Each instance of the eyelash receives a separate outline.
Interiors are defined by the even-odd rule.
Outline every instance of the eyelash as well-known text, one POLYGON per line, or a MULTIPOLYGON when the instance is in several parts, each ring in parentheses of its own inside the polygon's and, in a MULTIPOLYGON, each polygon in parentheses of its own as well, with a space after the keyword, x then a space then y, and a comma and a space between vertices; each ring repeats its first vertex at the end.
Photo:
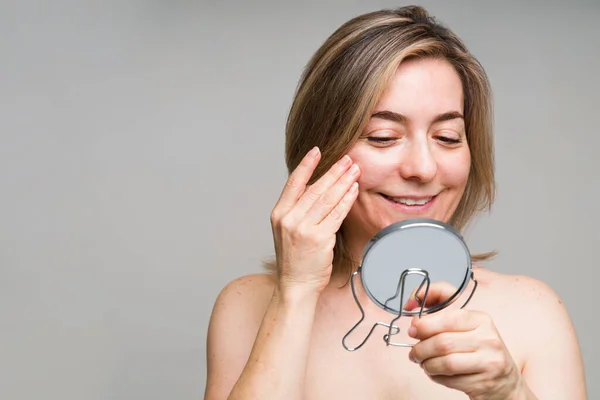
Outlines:
MULTIPOLYGON (((368 137, 367 139, 368 141, 380 144, 384 144, 389 143, 395 140, 397 140, 396 138, 382 137, 368 137)), ((443 142, 447 143, 448 144, 456 144, 461 143, 461 139, 454 139, 446 137, 440 136, 436 137, 443 142)))
POLYGON ((378 144, 388 143, 394 140, 396 140, 395 138, 381 137, 368 137, 367 140, 371 142, 380 143, 378 144))
POLYGON ((459 139, 455 139, 441 136, 437 138, 443 142, 450 144, 457 144, 461 142, 461 140, 459 139))

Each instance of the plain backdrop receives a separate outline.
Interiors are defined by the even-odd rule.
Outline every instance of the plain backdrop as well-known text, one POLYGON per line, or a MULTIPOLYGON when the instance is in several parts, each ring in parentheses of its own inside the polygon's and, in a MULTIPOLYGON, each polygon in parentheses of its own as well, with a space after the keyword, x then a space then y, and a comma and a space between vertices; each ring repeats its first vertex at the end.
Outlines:
MULTIPOLYGON (((195 1, 187 0, 111 1, 74 1, 0 2, 0 398, 13 400, 54 399, 201 399, 204 391, 206 330, 214 300, 223 286, 237 276, 261 271, 261 260, 273 254, 269 215, 286 178, 283 149, 285 120, 300 73, 313 52, 341 23, 363 12, 409 4, 389 1, 195 1)), ((419 2, 461 36, 489 73, 495 96, 498 197, 491 214, 482 216, 465 234, 472 251, 499 250, 499 256, 486 267, 508 273, 526 274, 547 282, 563 299, 572 316, 583 350, 590 398, 600 398, 598 300, 600 172, 600 78, 600 3, 596 1, 438 1, 419 2)))

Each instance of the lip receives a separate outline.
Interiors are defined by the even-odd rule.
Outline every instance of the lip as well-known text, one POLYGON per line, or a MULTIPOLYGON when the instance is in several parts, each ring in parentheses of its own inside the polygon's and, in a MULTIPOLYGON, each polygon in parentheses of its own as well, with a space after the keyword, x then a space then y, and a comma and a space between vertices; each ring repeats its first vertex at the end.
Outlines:
POLYGON ((382 193, 380 193, 384 196, 395 198, 403 198, 415 200, 418 200, 430 198, 434 198, 438 195, 403 195, 405 194, 399 195, 390 195, 382 193))
POLYGON ((381 197, 396 210, 403 213, 408 214, 416 214, 423 213, 429 210, 433 206, 437 199, 437 195, 430 196, 418 195, 410 195, 390 196, 380 193, 381 197), (414 200, 419 200, 426 199, 431 197, 431 200, 426 203, 422 205, 414 205, 410 206, 392 201, 389 197, 404 198, 414 200))

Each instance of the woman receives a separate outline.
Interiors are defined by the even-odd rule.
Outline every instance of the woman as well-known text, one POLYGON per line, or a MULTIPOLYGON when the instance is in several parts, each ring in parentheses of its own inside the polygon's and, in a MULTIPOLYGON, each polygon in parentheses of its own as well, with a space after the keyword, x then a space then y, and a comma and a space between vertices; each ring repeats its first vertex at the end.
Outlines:
MULTIPOLYGON (((271 215, 276 253, 273 274, 245 276, 230 283, 219 295, 210 321, 207 352, 208 370, 205 399, 571 399, 587 398, 580 350, 569 316, 556 294, 547 286, 528 277, 500 275, 476 266, 475 273, 480 285, 467 308, 455 306, 419 319, 400 318, 399 327, 417 341, 412 350, 386 347, 382 340, 370 340, 360 351, 347 352, 340 341, 360 316, 348 284, 349 276, 357 266, 364 246, 375 233, 394 222, 416 217, 433 218, 463 229, 476 213, 490 207, 494 194, 491 94, 485 71, 453 32, 440 25, 419 6, 364 14, 344 24, 325 42, 310 61, 301 80, 287 123, 286 160, 291 175, 271 215)), ((367 312, 376 315, 382 311, 369 303, 357 279, 359 297, 367 312)), ((442 300, 448 294, 434 288, 428 298, 442 300)), ((490 255, 472 256, 479 261, 490 255)))

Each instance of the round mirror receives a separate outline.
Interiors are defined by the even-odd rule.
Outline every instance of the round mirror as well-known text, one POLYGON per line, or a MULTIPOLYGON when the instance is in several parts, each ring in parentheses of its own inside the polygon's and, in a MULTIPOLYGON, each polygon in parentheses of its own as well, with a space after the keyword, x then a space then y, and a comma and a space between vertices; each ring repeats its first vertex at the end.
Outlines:
POLYGON ((422 313, 431 313, 441 310, 456 300, 468 285, 472 267, 470 253, 460 234, 450 226, 437 220, 425 219, 410 219, 393 224, 382 230, 371 239, 364 251, 360 269, 362 284, 370 299, 381 308, 396 315, 414 315, 422 313), (443 301, 436 304, 428 304, 426 297, 429 288, 438 285, 446 285, 445 292, 455 293, 443 301), (408 303, 412 296, 413 303, 408 303), (419 309, 415 311, 415 304, 419 309), (450 291, 447 285, 451 285, 450 291))

